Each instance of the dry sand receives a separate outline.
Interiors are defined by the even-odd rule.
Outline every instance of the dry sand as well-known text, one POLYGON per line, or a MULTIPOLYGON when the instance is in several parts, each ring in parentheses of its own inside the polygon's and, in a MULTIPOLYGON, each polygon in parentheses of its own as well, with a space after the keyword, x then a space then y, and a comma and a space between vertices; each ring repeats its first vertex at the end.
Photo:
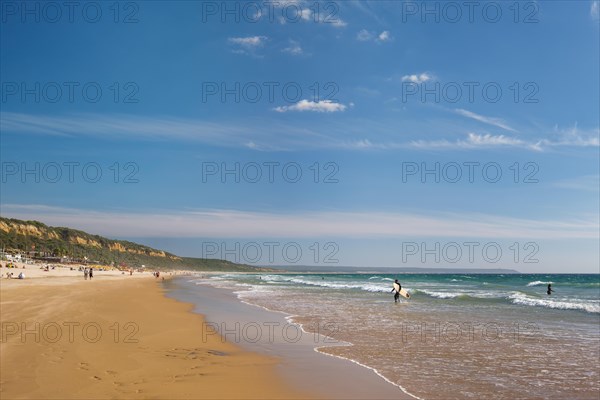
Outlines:
POLYGON ((275 371, 278 359, 243 351, 230 343, 223 343, 218 335, 203 335, 203 317, 190 312, 192 306, 164 297, 161 283, 148 274, 139 274, 138 278, 117 274, 96 275, 93 281, 84 281, 80 272, 78 277, 58 277, 51 279, 0 280, 0 318, 2 326, 2 340, 0 346, 0 395, 1 399, 24 398, 52 399, 63 398, 167 398, 171 399, 190 398, 307 398, 306 394, 295 392, 282 383, 275 371))

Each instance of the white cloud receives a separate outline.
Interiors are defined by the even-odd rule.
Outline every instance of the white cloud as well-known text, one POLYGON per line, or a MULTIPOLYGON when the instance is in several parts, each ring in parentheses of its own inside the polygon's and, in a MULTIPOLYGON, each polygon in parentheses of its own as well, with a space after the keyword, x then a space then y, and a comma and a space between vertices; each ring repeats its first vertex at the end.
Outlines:
POLYGON ((590 8, 590 15, 592 18, 592 19, 596 21, 600 19, 600 2, 597 0, 593 1, 592 2, 590 8))
POLYGON ((391 41, 393 39, 389 31, 382 31, 378 36, 378 41, 383 42, 391 41))
POLYGON ((424 73, 417 74, 407 75, 402 76, 401 80, 404 82, 410 82, 414 83, 419 84, 426 82, 432 79, 433 77, 429 74, 424 72, 424 73))
POLYGON ((520 238, 553 239, 564 238, 597 239, 599 234, 597 216, 566 220, 544 220, 522 219, 486 214, 464 213, 430 213, 364 212, 306 212, 285 214, 212 209, 204 210, 174 211, 168 210, 127 212, 95 211, 39 205, 5 204, 2 209, 3 216, 28 220, 38 220, 53 226, 67 226, 110 237, 195 237, 218 238, 271 238, 275 237, 300 238, 330 237, 339 238, 424 237, 469 237, 509 239, 520 238))
POLYGON ((556 138, 552 140, 544 138, 540 140, 540 144, 551 147, 565 146, 580 147, 600 147, 600 129, 598 128, 585 131, 580 131, 576 122, 572 128, 565 129, 561 129, 557 126, 554 127, 553 134, 556 138))
POLYGON ((235 47, 233 52, 239 54, 243 54, 256 55, 256 50, 264 46, 265 42, 269 39, 265 36, 252 36, 248 37, 234 37, 228 38, 229 43, 235 47))
POLYGON ((542 149, 535 143, 529 143, 522 140, 513 138, 503 135, 480 134, 472 133, 468 133, 467 138, 451 141, 446 139, 436 140, 422 140, 412 141, 410 144, 411 147, 423 149, 474 149, 481 148, 504 147, 516 147, 525 148, 531 150, 539 151, 542 149))
POLYGON ((483 116, 467 110, 461 109, 455 109, 454 111, 458 114, 478 121, 487 124, 494 126, 513 132, 518 132, 509 126, 502 120, 498 118, 489 117, 483 116))
POLYGON ((502 135, 481 134, 469 133, 466 143, 475 146, 522 146, 525 142, 521 140, 509 137, 502 135))
POLYGON ((282 52, 285 52, 292 55, 300 55, 304 54, 304 52, 299 42, 294 40, 290 40, 289 42, 289 46, 283 49, 282 48, 282 52))
POLYGON ((419 140, 410 142, 410 147, 424 149, 471 149, 501 147, 505 147, 520 148, 532 151, 543 151, 551 148, 566 147, 600 147, 600 142, 597 130, 584 134, 579 133, 575 127, 566 133, 561 132, 555 135, 555 139, 538 138, 530 140, 526 140, 503 135, 468 133, 467 138, 452 141, 447 139, 435 140, 419 140))
POLYGON ((302 20, 309 21, 311 18, 313 14, 312 10, 309 8, 304 8, 300 10, 300 17, 302 20))
MULTIPOLYGON (((194 142, 229 148, 242 147, 265 151, 283 151, 295 149, 335 149, 358 150, 377 149, 384 150, 407 149, 476 150, 483 148, 518 148, 531 151, 542 151, 565 148, 598 148, 600 144, 600 130, 596 128, 581 130, 576 125, 567 129, 554 128, 534 133, 521 134, 517 137, 484 133, 465 132, 465 136, 452 136, 434 140, 409 140, 415 136, 410 136, 403 142, 381 142, 385 136, 385 123, 377 124, 370 122, 367 126, 354 120, 348 121, 337 119, 326 126, 312 127, 293 125, 275 118, 267 125, 261 118, 249 118, 241 122, 227 122, 164 116, 135 116, 123 114, 92 114, 42 115, 0 112, 0 123, 2 135, 21 134, 47 135, 71 138, 84 136, 117 140, 173 141, 194 142), (348 142, 348 132, 362 139, 354 142, 348 142), (372 133, 370 137, 365 135, 366 130, 372 133)), ((277 112, 307 111, 331 113, 340 112, 352 107, 354 103, 343 104, 325 100, 319 102, 303 100, 299 103, 275 108, 277 112)))
POLYGON ((367 29, 361 29, 357 34, 357 40, 362 41, 369 41, 373 39, 373 34, 366 30, 367 29))
POLYGON ((392 41, 393 38, 390 32, 386 30, 378 34, 374 32, 369 31, 365 29, 362 29, 357 33, 356 38, 357 40, 365 42, 372 41, 380 43, 392 41))
POLYGON ((251 37, 237 37, 229 38, 228 40, 232 43, 237 44, 243 47, 252 48, 260 46, 262 46, 267 38, 268 37, 262 36, 253 36, 251 37))
POLYGON ((313 4, 305 0, 278 0, 273 2, 272 1, 272 6, 280 11, 278 12, 286 14, 277 16, 278 22, 283 25, 288 23, 293 24, 300 21, 326 24, 338 28, 347 26, 347 23, 339 18, 335 15, 332 15, 328 12, 319 12, 315 14, 312 8, 313 4), (290 8, 286 12, 284 8, 290 8))
POLYGON ((246 147, 250 148, 251 149, 257 149, 260 147, 257 144, 252 141, 248 141, 250 142, 246 143, 246 147))
POLYGON ((472 150, 485 148, 502 147, 520 147, 537 151, 542 150, 534 143, 530 143, 502 135, 483 134, 469 133, 465 139, 450 140, 446 139, 430 140, 415 140, 408 142, 374 142, 368 139, 363 139, 352 142, 346 142, 342 147, 349 149, 374 149, 385 150, 404 149, 409 148, 427 150, 433 149, 446 150, 472 150))
POLYGON ((372 148, 375 147, 371 141, 367 139, 363 139, 359 140, 350 144, 349 147, 352 147, 360 149, 372 148))
POLYGON ((327 20, 322 21, 322 22, 329 24, 334 27, 338 28, 342 28, 347 26, 348 24, 344 21, 338 18, 332 20, 331 21, 327 20))
POLYGON ((301 112, 303 111, 322 112, 330 113, 335 112, 343 112, 347 107, 346 105, 339 103, 332 102, 331 100, 313 101, 306 100, 302 100, 290 106, 284 106, 276 107, 274 110, 278 112, 299 111, 301 112))

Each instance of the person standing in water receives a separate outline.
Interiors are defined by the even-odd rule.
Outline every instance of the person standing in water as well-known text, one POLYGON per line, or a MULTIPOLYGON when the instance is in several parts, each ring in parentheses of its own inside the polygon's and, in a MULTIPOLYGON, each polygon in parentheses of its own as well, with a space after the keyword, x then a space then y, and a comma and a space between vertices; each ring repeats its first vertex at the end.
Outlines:
POLYGON ((397 291, 395 287, 393 287, 391 292, 393 292, 395 291, 394 297, 395 303, 397 303, 399 299, 400 295, 400 290, 402 289, 401 285, 398 280, 397 278, 394 283, 398 285, 398 287, 397 291))
POLYGON ((547 294, 550 295, 551 295, 551 294, 553 291, 552 287, 551 289, 551 284, 548 284, 547 290, 547 294))

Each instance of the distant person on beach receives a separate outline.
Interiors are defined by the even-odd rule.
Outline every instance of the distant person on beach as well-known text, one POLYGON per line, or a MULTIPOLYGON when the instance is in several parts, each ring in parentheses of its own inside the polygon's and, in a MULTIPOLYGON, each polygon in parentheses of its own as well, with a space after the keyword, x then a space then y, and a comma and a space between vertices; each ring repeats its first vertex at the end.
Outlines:
POLYGON ((90 280, 93 278, 93 268, 90 268, 89 272, 89 276, 90 280))
POLYGON ((400 283, 397 278, 394 283, 396 283, 398 286, 398 290, 394 287, 391 292, 393 292, 395 291, 394 297, 395 303, 397 303, 399 299, 400 295, 400 291, 402 288, 400 283))
POLYGON ((88 268, 85 268, 84 271, 84 279, 87 280, 89 275, 89 271, 88 268))
POLYGON ((547 294, 550 295, 551 295, 551 294, 553 291, 552 287, 551 289, 551 284, 548 284, 547 290, 547 294))

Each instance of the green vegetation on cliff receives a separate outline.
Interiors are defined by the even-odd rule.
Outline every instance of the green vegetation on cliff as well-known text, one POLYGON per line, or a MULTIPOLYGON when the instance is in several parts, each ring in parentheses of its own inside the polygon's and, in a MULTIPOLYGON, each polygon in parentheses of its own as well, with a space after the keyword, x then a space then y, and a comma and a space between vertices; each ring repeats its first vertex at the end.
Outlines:
POLYGON ((138 268, 144 266, 151 269, 184 269, 189 270, 254 272, 263 271, 267 269, 233 263, 225 260, 181 257, 167 252, 124 240, 114 240, 65 227, 51 227, 37 221, 25 221, 0 217, 0 247, 9 252, 25 252, 34 257, 53 257, 66 259, 76 262, 82 262, 86 259, 90 262, 105 265, 138 268))

